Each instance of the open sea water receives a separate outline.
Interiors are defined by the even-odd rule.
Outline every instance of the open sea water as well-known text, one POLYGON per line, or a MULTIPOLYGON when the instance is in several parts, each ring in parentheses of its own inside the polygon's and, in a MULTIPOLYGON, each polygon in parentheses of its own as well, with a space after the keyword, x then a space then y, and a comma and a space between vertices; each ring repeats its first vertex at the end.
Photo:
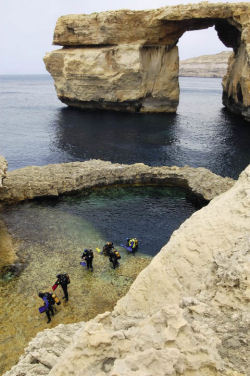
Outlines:
POLYGON ((180 103, 176 114, 137 114, 102 112, 84 112, 66 107, 57 99, 52 79, 48 75, 31 76, 0 76, 0 154, 4 155, 8 161, 10 170, 30 165, 42 165, 50 163, 55 163, 96 159, 108 160, 114 162, 131 164, 137 162, 142 162, 149 165, 175 165, 179 166, 188 165, 195 167, 205 167, 220 175, 236 178, 250 161, 250 124, 239 117, 231 114, 224 109, 221 100, 222 93, 221 79, 184 77, 180 78, 180 103))

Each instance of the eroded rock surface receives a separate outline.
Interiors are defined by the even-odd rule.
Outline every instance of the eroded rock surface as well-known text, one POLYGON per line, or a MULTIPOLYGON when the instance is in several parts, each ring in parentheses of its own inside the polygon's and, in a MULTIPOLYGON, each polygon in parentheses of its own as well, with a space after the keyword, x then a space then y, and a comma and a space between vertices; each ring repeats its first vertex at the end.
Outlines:
MULTIPOLYGON (((212 200, 206 207, 195 213, 175 231, 167 244, 153 260, 148 267, 141 272, 125 297, 118 302, 113 312, 107 312, 88 322, 74 334, 68 336, 67 341, 71 338, 71 342, 53 367, 43 367, 40 374, 47 374, 51 376, 82 375, 115 376, 130 375, 139 376, 152 375, 161 376, 171 375, 198 376, 202 375, 233 376, 249 375, 250 347, 249 337, 250 321, 250 165, 231 189, 212 200)), ((31 350, 27 350, 20 363, 4 376, 26 375, 30 376, 39 374, 35 369, 42 366, 41 356, 44 352, 46 338, 49 332, 45 331, 39 334, 40 347, 33 363, 33 369, 29 368, 33 360, 31 350)), ((53 352, 57 351, 58 344, 54 343, 53 352)))
POLYGON ((218 36, 225 46, 234 48, 234 56, 228 70, 227 77, 224 82, 223 102, 230 110, 242 114, 249 121, 250 91, 250 3, 219 3, 211 4, 204 2, 199 4, 189 4, 144 11, 133 11, 127 10, 111 11, 86 15, 71 15, 60 17, 57 22, 54 34, 54 44, 63 46, 63 49, 50 52, 44 58, 46 67, 54 79, 58 97, 65 103, 71 106, 87 109, 117 110, 145 112, 175 112, 178 104, 179 97, 178 74, 179 57, 176 45, 179 39, 186 31, 203 29, 214 25, 218 36))
POLYGON ((3 183, 3 179, 5 178, 7 170, 7 165, 8 167, 6 159, 0 155, 0 188, 2 187, 3 183))
POLYGON ((77 162, 47 165, 42 167, 36 166, 31 166, 8 172, 4 181, 4 185, 0 190, 0 202, 15 202, 45 196, 57 196, 61 194, 80 191, 86 189, 102 186, 118 184, 163 184, 169 186, 178 186, 186 189, 197 197, 208 201, 230 188, 235 183, 234 179, 221 177, 204 168, 180 167, 150 167, 141 163, 131 165, 119 164, 114 164, 99 160, 91 160, 84 162, 77 162))

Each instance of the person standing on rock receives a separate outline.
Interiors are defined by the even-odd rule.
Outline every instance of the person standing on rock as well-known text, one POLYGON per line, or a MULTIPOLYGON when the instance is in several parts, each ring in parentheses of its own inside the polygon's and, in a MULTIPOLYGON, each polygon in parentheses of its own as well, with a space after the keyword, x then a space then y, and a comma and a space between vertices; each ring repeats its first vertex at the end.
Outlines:
POLYGON ((103 254, 106 256, 110 256, 110 253, 111 251, 114 247, 113 242, 107 242, 103 247, 103 254))
POLYGON ((44 310, 46 313, 48 319, 47 323, 49 323, 51 322, 51 318, 50 313, 54 316, 54 313, 53 304, 55 304, 55 302, 53 298, 52 299, 52 294, 48 293, 50 292, 42 293, 41 292, 37 295, 42 299, 43 299, 44 303, 44 310))
POLYGON ((93 253, 92 249, 85 249, 82 255, 82 259, 84 259, 85 260, 87 265, 87 269, 90 269, 92 273, 93 272, 93 268, 92 264, 94 256, 93 253))
POLYGON ((64 295, 63 300, 64 298, 67 302, 68 300, 68 294, 67 287, 70 282, 70 279, 68 274, 59 274, 55 277, 57 277, 57 282, 56 280, 54 287, 55 285, 59 285, 61 286, 64 293, 64 295))
POLYGON ((120 253, 117 250, 113 249, 115 250, 110 251, 109 257, 109 261, 111 262, 113 266, 112 265, 113 269, 114 269, 119 266, 118 258, 119 259, 121 259, 120 253))

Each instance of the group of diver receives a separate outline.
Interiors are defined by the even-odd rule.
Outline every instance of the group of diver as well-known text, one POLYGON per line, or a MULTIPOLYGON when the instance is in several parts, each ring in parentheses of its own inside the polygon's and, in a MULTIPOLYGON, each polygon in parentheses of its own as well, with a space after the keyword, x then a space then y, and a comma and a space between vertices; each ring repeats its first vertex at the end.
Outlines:
MULTIPOLYGON (((47 323, 51 323, 51 315, 54 316, 54 311, 57 310, 53 307, 55 304, 60 305, 61 303, 59 299, 53 291, 60 285, 63 291, 64 295, 63 299, 67 301, 69 300, 68 293, 68 285, 70 281, 69 275, 64 273, 65 274, 58 274, 56 277, 57 279, 55 283, 52 287, 53 293, 47 292, 43 293, 39 292, 38 296, 44 301, 44 305, 38 309, 40 313, 45 312, 48 319, 47 323)), ((103 247, 102 252, 100 248, 96 248, 97 252, 102 254, 108 257, 113 269, 116 269, 119 265, 118 261, 121 257, 119 251, 114 248, 113 242, 108 241, 103 247)), ((83 265, 86 265, 87 269, 93 272, 93 262, 94 254, 92 249, 84 249, 81 258, 85 261, 80 263, 83 265)), ((126 245, 121 244, 121 246, 129 252, 134 254, 138 247, 138 240, 135 238, 126 238, 126 245)))

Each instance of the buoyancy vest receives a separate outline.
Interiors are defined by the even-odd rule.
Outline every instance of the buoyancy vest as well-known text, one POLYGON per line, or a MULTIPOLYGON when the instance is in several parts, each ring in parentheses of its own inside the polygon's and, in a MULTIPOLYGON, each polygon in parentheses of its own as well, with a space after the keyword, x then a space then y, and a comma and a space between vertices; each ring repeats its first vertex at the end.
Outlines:
POLYGON ((134 238, 133 238, 129 240, 129 247, 133 248, 132 249, 136 248, 136 247, 138 244, 138 240, 134 238))

